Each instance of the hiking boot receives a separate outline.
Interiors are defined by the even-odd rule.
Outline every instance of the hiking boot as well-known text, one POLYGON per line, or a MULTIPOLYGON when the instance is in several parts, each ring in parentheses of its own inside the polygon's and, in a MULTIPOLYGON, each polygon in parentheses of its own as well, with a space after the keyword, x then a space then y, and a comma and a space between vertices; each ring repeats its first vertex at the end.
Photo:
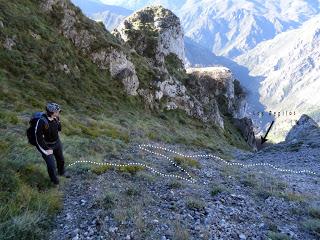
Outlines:
POLYGON ((68 178, 72 177, 67 173, 65 172, 61 174, 59 174, 59 176, 67 178, 68 178))
POLYGON ((58 187, 59 185, 59 181, 55 181, 57 182, 52 182, 52 183, 54 187, 58 187))

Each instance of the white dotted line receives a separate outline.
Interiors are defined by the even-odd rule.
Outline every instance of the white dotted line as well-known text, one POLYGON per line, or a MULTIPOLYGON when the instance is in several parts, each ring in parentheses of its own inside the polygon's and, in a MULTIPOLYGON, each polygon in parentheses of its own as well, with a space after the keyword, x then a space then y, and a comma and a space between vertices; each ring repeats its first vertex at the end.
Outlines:
POLYGON ((73 163, 68 165, 68 167, 81 163, 87 163, 99 165, 105 165, 117 167, 125 167, 134 165, 138 166, 142 166, 152 171, 150 172, 156 173, 164 177, 169 177, 178 178, 193 183, 197 180, 194 179, 192 180, 173 174, 166 174, 162 173, 151 167, 147 165, 140 163, 136 163, 120 164, 104 162, 103 163, 91 161, 83 160, 79 161, 77 161, 73 163))
MULTIPOLYGON (((208 157, 215 158, 222 161, 226 164, 230 166, 235 165, 245 167, 263 166, 267 166, 272 168, 278 171, 285 172, 297 173, 298 174, 305 173, 309 173, 314 175, 318 175, 315 172, 307 170, 303 170, 297 171, 289 169, 285 169, 279 168, 271 164, 267 163, 266 163, 244 164, 236 162, 232 163, 228 162, 221 158, 217 156, 211 154, 207 155, 185 155, 181 153, 174 151, 173 150, 158 146, 154 146, 149 144, 142 144, 138 146, 140 147, 138 148, 151 152, 143 147, 147 147, 159 149, 166 151, 185 157, 189 158, 196 157, 208 157)), ((187 172, 188 176, 191 176, 188 174, 187 172)))
POLYGON ((139 145, 140 149, 145 151, 165 158, 170 161, 170 163, 188 175, 189 179, 173 174, 166 174, 162 173, 155 169, 145 164, 139 163, 118 164, 114 163, 103 162, 103 163, 85 160, 77 161, 73 163, 68 165, 68 167, 81 163, 87 163, 99 165, 104 165, 118 167, 136 166, 140 166, 144 167, 152 172, 164 177, 171 177, 181 179, 193 183, 197 182, 186 170, 179 166, 168 157, 160 153, 155 152, 147 149, 144 147, 156 148, 154 149, 159 149, 179 155, 183 157, 189 158, 200 157, 209 157, 217 159, 221 161, 230 166, 236 165, 239 166, 246 167, 263 166, 267 166, 272 168, 278 171, 295 173, 299 174, 304 173, 309 173, 314 175, 318 175, 316 173, 308 170, 294 171, 294 170, 278 168, 272 164, 266 163, 244 164, 236 162, 232 163, 228 162, 221 158, 217 156, 211 154, 207 155, 202 154, 190 155, 185 155, 181 153, 177 152, 173 150, 158 146, 154 146, 149 144, 143 144, 139 145))

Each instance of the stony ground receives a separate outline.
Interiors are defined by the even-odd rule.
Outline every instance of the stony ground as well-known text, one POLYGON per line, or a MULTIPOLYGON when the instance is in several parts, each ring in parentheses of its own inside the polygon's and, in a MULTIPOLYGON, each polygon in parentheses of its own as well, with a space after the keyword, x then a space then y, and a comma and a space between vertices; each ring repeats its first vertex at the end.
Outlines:
MULTIPOLYGON (((200 163, 200 168, 189 166, 185 168, 196 181, 195 183, 171 177, 165 177, 147 170, 139 171, 135 173, 122 172, 112 169, 100 175, 84 171, 80 173, 76 168, 80 168, 80 164, 72 167, 73 178, 64 186, 65 195, 63 209, 56 219, 56 227, 51 234, 51 239, 211 239, 320 239, 319 232, 312 227, 310 209, 316 209, 319 215, 320 197, 320 175, 298 174, 287 172, 281 172, 267 166, 241 167, 234 165, 228 165, 220 160, 208 157, 192 157, 200 163)), ((238 162, 243 164, 264 163, 269 163, 284 169, 300 170, 304 169, 320 173, 320 145, 314 144, 279 144, 265 149, 257 153, 235 151, 234 160, 228 162, 238 162)), ((166 158, 143 151, 136 145, 132 145, 129 149, 117 156, 113 156, 105 161, 116 163, 137 162, 146 164, 165 174, 175 174, 188 178, 186 174, 170 163, 166 158)), ((214 153, 197 149, 189 150, 183 146, 152 143, 157 146, 161 146, 188 155, 201 154, 206 155, 214 153)), ((174 159, 175 154, 167 151, 150 149, 174 159)))

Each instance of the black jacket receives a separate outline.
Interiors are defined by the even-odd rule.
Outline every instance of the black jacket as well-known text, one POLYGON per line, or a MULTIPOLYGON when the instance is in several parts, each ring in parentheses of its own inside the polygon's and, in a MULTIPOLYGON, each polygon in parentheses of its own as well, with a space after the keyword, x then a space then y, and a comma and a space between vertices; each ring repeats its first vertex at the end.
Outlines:
POLYGON ((37 123, 36 126, 35 130, 36 134, 36 141, 37 145, 44 154, 44 150, 46 150, 50 149, 47 144, 49 144, 55 142, 59 139, 59 135, 58 132, 61 131, 61 124, 59 118, 54 120, 50 121, 46 115, 44 117, 46 118, 47 122, 44 119, 40 118, 37 123))

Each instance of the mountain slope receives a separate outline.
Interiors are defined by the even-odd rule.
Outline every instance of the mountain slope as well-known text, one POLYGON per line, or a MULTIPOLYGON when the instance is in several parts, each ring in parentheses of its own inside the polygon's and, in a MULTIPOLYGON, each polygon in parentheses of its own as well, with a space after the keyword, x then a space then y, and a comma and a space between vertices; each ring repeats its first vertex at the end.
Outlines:
MULTIPOLYGON (((145 58, 123 45, 100 24, 85 17, 79 9, 66 0, 46 1, 29 0, 25 1, 16 0, 8 1, 0 0, 0 164, 0 239, 46 239, 52 218, 62 206, 61 198, 62 192, 58 189, 53 189, 48 179, 45 164, 36 150, 28 144, 25 134, 30 116, 34 111, 42 111, 47 101, 57 102, 63 107, 61 136, 67 165, 80 160, 87 160, 101 162, 112 157, 121 158, 121 152, 127 148, 127 144, 131 142, 162 141, 206 148, 226 158, 235 146, 249 149, 241 135, 226 119, 225 131, 214 125, 206 124, 189 116, 183 111, 151 110, 140 97, 127 92, 128 83, 122 80, 136 80, 135 75, 139 78, 139 86, 148 86, 152 71, 145 58)), ((75 175, 83 173, 84 178, 91 178, 94 167, 82 166, 72 170, 75 175)))
MULTIPOLYGON (((51 240, 65 238, 86 238, 97 239, 101 238, 120 239, 188 239, 192 240, 205 239, 299 239, 318 240, 320 235, 319 209, 320 199, 319 187, 320 155, 320 128, 311 130, 316 133, 312 138, 306 128, 300 127, 306 136, 291 143, 285 142, 271 146, 257 153, 234 152, 235 161, 224 161, 210 157, 210 153, 200 148, 190 148, 175 144, 152 143, 142 146, 134 144, 127 150, 122 152, 121 160, 113 157, 111 161, 130 163, 132 159, 140 164, 154 166, 162 175, 155 175, 138 168, 129 172, 124 169, 120 174, 103 165, 95 178, 89 180, 82 176, 75 177, 74 182, 66 187, 68 194, 65 199, 65 208, 58 216, 55 229, 51 234, 51 240), (187 173, 197 182, 190 182, 187 173), (177 171, 178 167, 183 167, 184 171, 177 171), (180 179, 176 174, 187 179, 180 179)), ((306 123, 301 121, 301 125, 306 123)))
MULTIPOLYGON (((248 67, 252 76, 258 76, 262 77, 261 85, 259 89, 261 103, 267 107, 267 111, 296 111, 297 118, 303 114, 309 114, 318 122, 320 122, 320 98, 318 92, 320 88, 319 73, 320 75, 320 68, 318 64, 320 61, 320 15, 319 15, 304 23, 301 28, 285 32, 280 34, 273 39, 262 43, 247 53, 237 58, 237 62, 248 67)), ((283 127, 288 130, 288 125, 283 127)))

